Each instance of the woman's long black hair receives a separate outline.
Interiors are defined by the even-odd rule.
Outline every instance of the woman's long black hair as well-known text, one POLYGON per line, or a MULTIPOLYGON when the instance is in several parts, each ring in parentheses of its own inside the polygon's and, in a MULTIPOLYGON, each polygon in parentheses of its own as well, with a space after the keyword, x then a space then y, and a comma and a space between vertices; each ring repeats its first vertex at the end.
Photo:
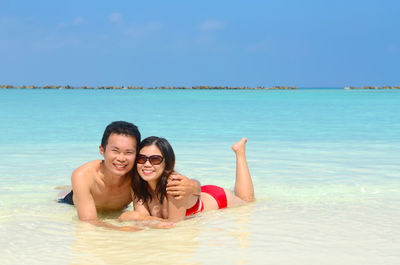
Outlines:
MULTIPOLYGON (((164 138, 153 136, 151 136, 144 139, 139 145, 138 150, 140 155, 140 150, 144 147, 154 145, 159 148, 164 158, 165 164, 165 168, 156 186, 155 192, 161 204, 163 203, 164 198, 166 195, 166 187, 168 178, 174 169, 175 163, 175 155, 173 150, 171 146, 168 141, 164 138)), ((133 171, 132 180, 131 184, 134 194, 135 199, 144 203, 149 202, 153 199, 148 189, 148 185, 146 181, 141 178, 137 171, 137 164, 136 162, 133 171)))

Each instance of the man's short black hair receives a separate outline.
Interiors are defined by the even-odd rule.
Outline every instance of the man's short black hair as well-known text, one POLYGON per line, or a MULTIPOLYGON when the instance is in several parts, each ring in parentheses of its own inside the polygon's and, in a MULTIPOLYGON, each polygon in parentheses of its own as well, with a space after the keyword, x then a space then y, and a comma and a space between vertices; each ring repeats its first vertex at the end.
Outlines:
POLYGON ((128 122, 122 121, 114 121, 107 126, 105 130, 102 138, 101 145, 105 151, 105 149, 110 135, 114 133, 114 134, 131 136, 135 138, 138 146, 141 140, 141 135, 137 127, 133 124, 128 122))

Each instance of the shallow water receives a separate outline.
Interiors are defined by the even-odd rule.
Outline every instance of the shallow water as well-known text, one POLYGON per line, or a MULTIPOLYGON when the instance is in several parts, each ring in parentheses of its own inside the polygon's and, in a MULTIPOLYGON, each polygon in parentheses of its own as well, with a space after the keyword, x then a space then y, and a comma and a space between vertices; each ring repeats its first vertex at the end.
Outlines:
MULTIPOLYGON (((397 114, 400 106, 400 91, 353 91, 331 90, 265 91, 115 91, 1 90, 0 95, 0 252, 3 264, 132 264, 158 263, 163 264, 299 264, 396 264, 400 262, 400 163, 400 118, 397 114), (243 136, 248 137, 247 156, 254 182, 257 201, 246 206, 203 213, 168 230, 149 229, 134 233, 112 231, 80 222, 73 207, 55 202, 58 192, 54 187, 68 184, 73 169, 85 162, 99 158, 98 147, 104 127, 113 120, 126 120, 136 123, 144 136, 157 135, 169 139, 177 154, 177 169, 185 175, 198 179, 204 184, 214 184, 232 188, 235 174, 234 155, 229 146, 243 136)), ((104 220, 119 225, 114 216, 102 216, 104 220)))

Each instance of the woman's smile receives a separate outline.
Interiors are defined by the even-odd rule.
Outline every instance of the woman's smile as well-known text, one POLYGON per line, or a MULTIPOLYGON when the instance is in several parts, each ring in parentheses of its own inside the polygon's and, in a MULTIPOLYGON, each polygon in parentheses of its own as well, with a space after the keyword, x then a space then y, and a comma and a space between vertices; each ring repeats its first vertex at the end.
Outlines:
POLYGON ((148 169, 143 169, 142 171, 144 175, 150 175, 155 171, 148 169))

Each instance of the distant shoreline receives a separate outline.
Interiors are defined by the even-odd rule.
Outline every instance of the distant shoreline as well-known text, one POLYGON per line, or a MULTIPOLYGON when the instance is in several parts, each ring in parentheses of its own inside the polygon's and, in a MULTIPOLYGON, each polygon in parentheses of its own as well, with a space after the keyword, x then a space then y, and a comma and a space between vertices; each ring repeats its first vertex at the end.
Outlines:
POLYGON ((128 86, 100 86, 96 87, 88 86, 80 86, 78 87, 66 85, 66 86, 53 85, 37 86, 26 86, 0 85, 0 89, 81 89, 94 90, 98 89, 107 90, 153 90, 155 89, 170 90, 174 89, 179 90, 236 90, 291 90, 298 89, 298 87, 284 86, 262 87, 264 86, 254 87, 241 87, 219 86, 194 86, 190 87, 178 86, 166 87, 168 86, 154 87, 128 86))
POLYGON ((373 89, 400 89, 400 86, 380 86, 382 87, 374 86, 366 86, 360 87, 348 86, 343 88, 347 90, 358 89, 368 89, 366 90, 373 89))
MULTIPOLYGON (((26 85, 17 86, 13 85, 0 85, 0 89, 21 89, 38 90, 42 89, 47 90, 52 89, 65 90, 296 90, 300 87, 290 86, 278 86, 266 87, 262 86, 252 87, 230 86, 194 86, 190 87, 180 86, 157 86, 153 87, 131 86, 76 86, 64 85, 66 86, 58 85, 46 85, 42 86, 26 85)), ((343 88, 338 87, 334 89, 357 90, 387 90, 400 89, 400 86, 364 86, 360 87, 352 86, 347 86, 343 88)), ((307 89, 306 87, 301 89, 307 89)))

